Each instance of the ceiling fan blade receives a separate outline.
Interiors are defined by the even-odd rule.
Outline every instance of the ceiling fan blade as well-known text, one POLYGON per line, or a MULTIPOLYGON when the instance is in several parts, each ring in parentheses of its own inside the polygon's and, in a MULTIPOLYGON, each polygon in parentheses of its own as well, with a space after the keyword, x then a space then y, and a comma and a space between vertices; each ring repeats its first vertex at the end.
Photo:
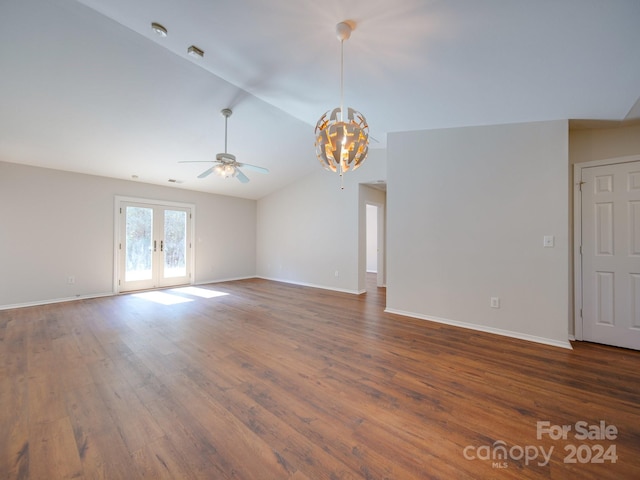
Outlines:
POLYGON ((266 168, 249 164, 243 163, 242 163, 237 164, 241 166, 244 168, 250 169, 250 170, 265 174, 269 174, 269 170, 266 168))
POLYGON ((203 172, 199 175, 198 174, 198 178, 204 178, 210 175, 213 171, 215 167, 216 166, 213 166, 203 172))
POLYGON ((238 168, 236 166, 236 178, 242 183, 247 183, 249 182, 249 178, 238 168))

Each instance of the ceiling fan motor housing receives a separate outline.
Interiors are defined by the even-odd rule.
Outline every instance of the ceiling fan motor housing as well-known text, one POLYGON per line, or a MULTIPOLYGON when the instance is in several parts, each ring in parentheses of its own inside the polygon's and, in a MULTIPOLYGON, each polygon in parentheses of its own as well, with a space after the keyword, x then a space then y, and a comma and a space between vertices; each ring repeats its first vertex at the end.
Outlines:
POLYGON ((223 163, 235 163, 236 159, 235 155, 229 153, 223 152, 225 153, 220 153, 216 154, 216 160, 223 163))

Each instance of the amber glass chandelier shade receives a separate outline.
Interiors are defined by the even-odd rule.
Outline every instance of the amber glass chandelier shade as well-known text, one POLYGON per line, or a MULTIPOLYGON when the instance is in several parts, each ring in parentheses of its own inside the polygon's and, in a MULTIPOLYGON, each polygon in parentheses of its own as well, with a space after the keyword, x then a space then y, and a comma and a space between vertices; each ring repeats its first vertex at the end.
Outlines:
POLYGON ((316 145, 316 155, 324 168, 333 172, 343 173, 348 171, 357 169, 365 159, 368 152, 368 142, 369 130, 367 122, 363 114, 351 108, 347 108, 346 119, 342 114, 341 108, 339 107, 325 113, 318 121, 315 129, 316 145))

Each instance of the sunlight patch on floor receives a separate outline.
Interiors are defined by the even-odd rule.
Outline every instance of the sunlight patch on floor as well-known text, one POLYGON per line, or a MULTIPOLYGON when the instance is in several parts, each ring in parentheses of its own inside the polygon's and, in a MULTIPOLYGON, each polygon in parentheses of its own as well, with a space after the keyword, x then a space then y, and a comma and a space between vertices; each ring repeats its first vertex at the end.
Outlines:
POLYGON ((162 291, 148 291, 131 294, 132 296, 163 305, 172 305, 190 302, 198 299, 188 297, 196 297, 205 299, 209 299, 229 295, 228 293, 199 287, 188 286, 186 287, 180 287, 162 291))
POLYGON ((175 288, 170 291, 183 294, 191 295, 203 298, 212 298, 229 295, 228 293, 202 288, 191 286, 187 287, 175 288))
POLYGON ((139 298, 157 303, 164 305, 172 305, 182 303, 191 302, 195 300, 187 298, 181 296, 158 291, 150 291, 146 292, 137 293, 133 294, 134 297, 139 298))

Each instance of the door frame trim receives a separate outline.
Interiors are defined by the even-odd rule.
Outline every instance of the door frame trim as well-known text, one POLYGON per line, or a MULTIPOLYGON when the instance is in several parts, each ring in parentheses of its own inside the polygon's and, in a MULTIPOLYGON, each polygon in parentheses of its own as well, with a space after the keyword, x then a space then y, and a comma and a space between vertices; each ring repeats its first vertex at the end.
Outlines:
POLYGON ((113 291, 116 295, 121 293, 119 283, 120 273, 119 258, 120 252, 118 247, 120 240, 120 231, 119 210, 122 204, 126 202, 147 204, 155 206, 160 206, 186 208, 191 210, 190 228, 191 248, 189 267, 191 275, 189 283, 193 285, 195 281, 195 233, 196 211, 196 205, 191 203, 169 201, 137 197, 114 195, 114 214, 113 218, 114 226, 113 230, 114 234, 113 251, 113 291))
POLYGON ((573 202, 574 210, 573 214, 574 220, 573 230, 574 244, 574 253, 573 257, 574 275, 574 335, 576 340, 583 340, 583 320, 581 313, 583 296, 582 279, 582 256, 580 252, 580 248, 582 244, 582 201, 580 184, 582 177, 582 170, 588 168, 611 165, 635 162, 640 160, 640 155, 631 155, 573 164, 573 179, 574 193, 573 202))

